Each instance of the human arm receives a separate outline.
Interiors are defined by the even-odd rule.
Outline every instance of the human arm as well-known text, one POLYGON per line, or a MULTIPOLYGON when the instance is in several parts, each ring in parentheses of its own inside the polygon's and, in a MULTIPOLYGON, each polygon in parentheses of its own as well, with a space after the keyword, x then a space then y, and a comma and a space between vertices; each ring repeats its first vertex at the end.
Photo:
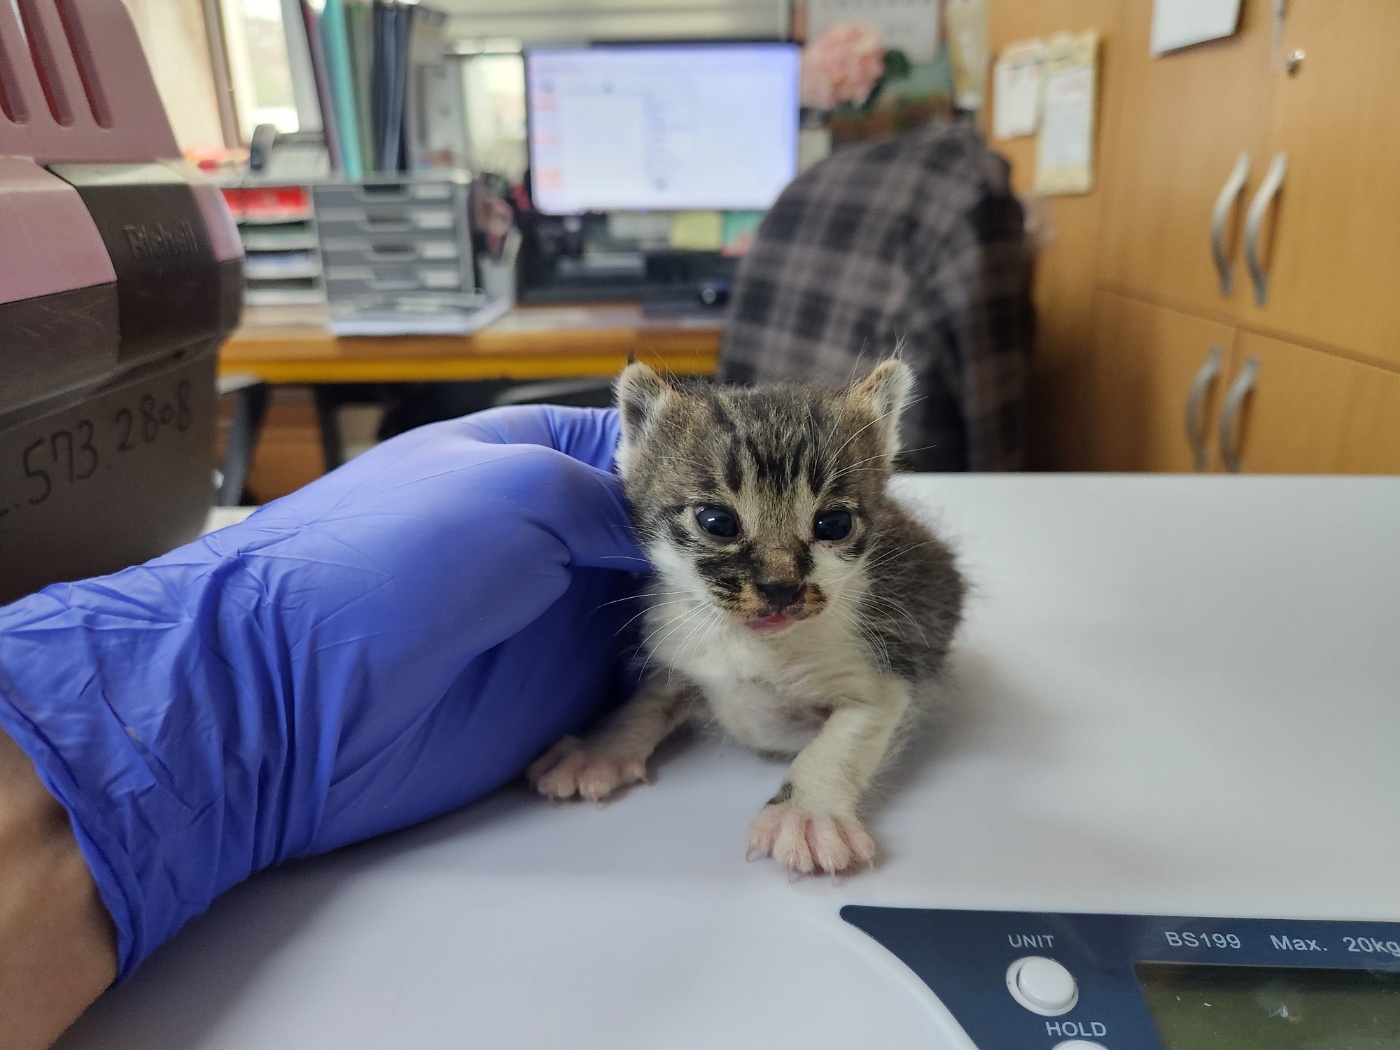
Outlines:
POLYGON ((384 444, 240 524, 116 576, 53 587, 0 611, 0 723, 37 766, 40 780, 62 805, 117 933, 118 975, 123 976, 220 893, 257 870, 392 830, 460 806, 512 778, 550 742, 588 723, 615 695, 621 663, 621 630, 634 573, 647 569, 634 545, 620 484, 611 471, 617 419, 611 411, 509 409, 427 427, 384 444))
POLYGON ((10 1050, 39 1050, 48 1046, 110 984, 116 972, 116 936, 62 805, 43 786, 30 760, 8 735, 0 730, 0 1029, 10 1050))

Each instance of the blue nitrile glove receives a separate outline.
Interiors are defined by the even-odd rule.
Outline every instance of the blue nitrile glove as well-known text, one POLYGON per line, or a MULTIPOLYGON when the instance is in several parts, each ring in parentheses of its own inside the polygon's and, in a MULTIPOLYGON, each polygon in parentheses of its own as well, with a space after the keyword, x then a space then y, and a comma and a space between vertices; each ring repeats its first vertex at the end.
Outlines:
POLYGON ((55 586, 0 610, 0 724, 32 758, 43 780, 69 812, 83 851, 118 932, 119 980, 222 892, 262 868, 390 831, 458 807, 508 781, 545 747, 590 721, 617 692, 627 596, 647 566, 633 542, 620 483, 611 471, 619 424, 614 411, 512 407, 422 428, 388 442, 246 520, 149 563, 105 578, 55 586))

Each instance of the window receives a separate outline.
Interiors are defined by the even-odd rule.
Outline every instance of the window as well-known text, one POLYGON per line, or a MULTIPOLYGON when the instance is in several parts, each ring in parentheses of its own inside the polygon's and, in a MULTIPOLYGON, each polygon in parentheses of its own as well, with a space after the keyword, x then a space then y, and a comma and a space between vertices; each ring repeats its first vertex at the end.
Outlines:
POLYGON ((282 133, 296 132, 301 128, 284 23, 282 0, 221 0, 225 42, 240 131, 245 141, 251 138, 254 128, 261 124, 272 124, 282 133))
POLYGON ((515 180, 522 178, 526 164, 524 65, 518 49, 515 53, 489 52, 463 57, 463 83, 470 150, 470 166, 479 171, 491 172, 515 180))
POLYGON ((125 0, 178 143, 184 149, 202 150, 226 145, 216 92, 208 29, 202 0, 125 0))

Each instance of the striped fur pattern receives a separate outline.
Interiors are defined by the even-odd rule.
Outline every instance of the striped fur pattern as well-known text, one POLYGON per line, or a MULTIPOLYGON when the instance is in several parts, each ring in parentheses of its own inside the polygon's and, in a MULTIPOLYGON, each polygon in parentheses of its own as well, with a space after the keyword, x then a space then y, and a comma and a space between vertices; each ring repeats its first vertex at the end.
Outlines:
POLYGON ((646 778, 646 761, 657 744, 683 722, 713 723, 756 751, 794 756, 785 780, 750 829, 749 851, 771 855, 794 871, 833 873, 874 860, 874 845, 860 821, 860 808, 901 727, 936 680, 961 617, 964 586, 949 548, 899 506, 886 489, 899 444, 898 419, 913 382, 907 365, 889 360, 849 390, 821 391, 795 385, 731 388, 673 381, 638 363, 627 367, 617 385, 624 434, 618 458, 637 528, 656 572, 643 600, 645 682, 635 697, 586 740, 565 739, 530 768, 531 781, 547 796, 599 798, 646 778))

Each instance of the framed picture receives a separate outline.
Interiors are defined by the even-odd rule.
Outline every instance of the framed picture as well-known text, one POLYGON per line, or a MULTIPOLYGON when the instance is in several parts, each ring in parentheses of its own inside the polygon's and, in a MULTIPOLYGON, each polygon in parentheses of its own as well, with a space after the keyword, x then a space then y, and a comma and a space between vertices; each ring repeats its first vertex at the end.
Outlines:
POLYGON ((884 137, 908 131, 934 120, 951 118, 954 112, 954 72, 942 32, 942 0, 795 0, 792 17, 793 37, 804 44, 802 100, 808 127, 819 120, 828 129, 832 145, 884 137))

